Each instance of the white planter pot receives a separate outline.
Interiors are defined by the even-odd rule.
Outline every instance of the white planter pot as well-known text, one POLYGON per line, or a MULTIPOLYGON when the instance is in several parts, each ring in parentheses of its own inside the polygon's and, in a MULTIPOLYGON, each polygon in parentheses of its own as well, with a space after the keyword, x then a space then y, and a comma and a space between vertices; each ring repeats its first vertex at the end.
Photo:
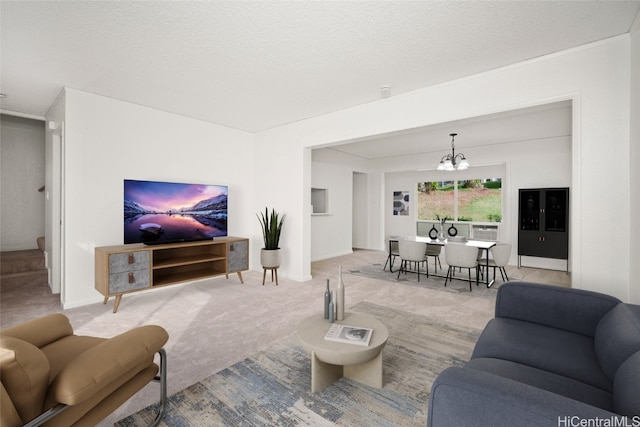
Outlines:
POLYGON ((264 268, 275 268, 280 266, 280 249, 270 250, 265 249, 261 249, 261 263, 264 268))

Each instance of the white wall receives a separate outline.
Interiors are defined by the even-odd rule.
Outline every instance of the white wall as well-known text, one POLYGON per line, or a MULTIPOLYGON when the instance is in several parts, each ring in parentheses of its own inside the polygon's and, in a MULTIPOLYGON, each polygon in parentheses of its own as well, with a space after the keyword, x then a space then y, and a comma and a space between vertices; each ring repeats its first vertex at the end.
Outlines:
MULTIPOLYGON (((264 178, 271 171, 272 176, 260 182, 274 184, 257 197, 258 202, 271 199, 289 213, 289 237, 283 241, 291 255, 286 268, 292 278, 304 278, 310 275, 310 241, 303 238, 310 237, 309 192, 311 177, 311 161, 308 148, 509 110, 567 99, 573 100, 572 175, 571 183, 572 229, 571 238, 573 286, 608 293, 628 300, 630 284, 630 235, 605 228, 602 232, 603 224, 617 224, 620 230, 628 230, 630 225, 630 206, 629 163, 613 169, 600 165, 618 163, 620 153, 630 152, 630 38, 626 35, 454 81, 265 131, 256 135, 256 158, 267 156, 274 150, 281 154, 274 163, 256 162, 256 174, 264 178)), ((371 241, 382 241, 384 229, 380 226, 371 237, 371 241)), ((383 219, 384 205, 376 214, 383 219)))
POLYGON ((63 90, 47 113, 47 128, 45 138, 45 179, 46 183, 45 198, 45 256, 48 273, 48 283, 53 293, 61 293, 61 301, 64 301, 65 290, 62 285, 64 272, 62 263, 64 247, 62 240, 63 236, 61 231, 64 224, 64 218, 62 210, 62 202, 64 167, 63 161, 65 116, 65 95, 63 90))
POLYGON ((365 249, 369 248, 368 238, 369 234, 369 195, 368 177, 366 173, 354 171, 353 173, 352 218, 352 248, 365 249))
POLYGON ((361 159, 332 150, 326 149, 318 149, 312 151, 312 170, 311 187, 328 189, 328 215, 311 215, 311 259, 314 261, 351 253, 353 245, 352 239, 353 235, 353 170, 363 169, 363 163, 361 159))
POLYGON ((101 301, 102 297, 94 288, 94 247, 123 243, 123 179, 135 179, 229 185, 229 235, 247 236, 249 229, 258 228, 253 208, 252 135, 247 133, 176 115, 68 88, 65 94, 66 119, 64 161, 65 166, 64 187, 64 212, 65 290, 62 301, 65 308, 101 301))
POLYGON ((1 220, 0 229, 0 247, 2 251, 10 251, 32 249, 37 249, 36 239, 45 235, 45 193, 36 191, 45 184, 45 141, 44 122, 36 120, 12 116, 2 115, 0 122, 0 158, 1 162, 0 171, 0 216, 1 220))

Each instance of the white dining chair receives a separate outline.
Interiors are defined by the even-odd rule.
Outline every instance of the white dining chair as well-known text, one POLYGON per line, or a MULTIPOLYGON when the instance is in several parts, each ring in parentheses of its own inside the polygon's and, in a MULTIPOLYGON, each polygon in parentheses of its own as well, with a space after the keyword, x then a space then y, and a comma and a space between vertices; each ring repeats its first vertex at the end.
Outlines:
POLYGON ((393 271, 393 266, 395 262, 396 257, 399 256, 398 241, 392 240, 388 236, 386 239, 386 243, 387 259, 383 268, 384 271, 389 263, 390 271, 393 271))
MULTIPOLYGON (((427 244, 423 242, 419 242, 406 240, 399 240, 398 243, 399 256, 401 260, 401 266, 398 272, 398 278, 400 277, 400 273, 403 272, 407 273, 411 267, 411 263, 414 263, 418 277, 418 283, 420 280, 420 266, 425 260, 426 248, 427 244)), ((426 266, 426 275, 428 278, 428 263, 426 266)))
POLYGON ((512 245, 507 243, 498 243, 490 249, 492 257, 489 261, 489 267, 493 267, 493 278, 495 281, 496 273, 496 269, 497 267, 500 271, 502 278, 505 282, 509 280, 506 272, 505 267, 508 263, 512 248, 512 245))
POLYGON ((430 244, 427 243, 427 247, 425 255, 425 259, 428 264, 428 257, 433 257, 434 259, 434 263, 435 273, 437 273, 438 264, 442 270, 442 266, 440 262, 440 256, 442 249, 442 245, 430 244))
POLYGON ((469 281, 470 291, 472 290, 471 283, 471 269, 475 267, 476 273, 476 285, 478 285, 478 277, 479 273, 478 262, 478 249, 473 246, 468 246, 461 244, 448 244, 445 249, 445 258, 448 269, 447 275, 445 281, 445 288, 449 280, 452 280, 456 267, 468 269, 469 275, 469 281))

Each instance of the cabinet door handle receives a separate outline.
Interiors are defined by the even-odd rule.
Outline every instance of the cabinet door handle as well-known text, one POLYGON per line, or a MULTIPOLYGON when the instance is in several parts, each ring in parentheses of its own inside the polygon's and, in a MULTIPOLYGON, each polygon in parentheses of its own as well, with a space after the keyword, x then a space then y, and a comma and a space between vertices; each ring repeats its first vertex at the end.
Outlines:
POLYGON ((128 263, 130 264, 134 264, 135 262, 135 258, 133 253, 130 253, 128 256, 128 263))
POLYGON ((133 272, 129 272, 128 275, 128 282, 131 284, 135 283, 135 278, 133 272))

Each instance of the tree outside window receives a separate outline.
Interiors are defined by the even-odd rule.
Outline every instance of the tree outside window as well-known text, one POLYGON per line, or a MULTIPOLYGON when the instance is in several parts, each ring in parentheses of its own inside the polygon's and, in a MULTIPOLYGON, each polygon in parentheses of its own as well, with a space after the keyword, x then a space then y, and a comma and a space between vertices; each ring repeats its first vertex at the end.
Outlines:
POLYGON ((418 219, 423 220, 436 220, 439 218, 454 218, 455 206, 455 200, 454 196, 456 181, 435 181, 433 182, 426 182, 418 183, 418 219))
POLYGON ((445 217, 459 221, 488 222, 501 222, 502 218, 501 185, 501 178, 491 178, 487 179, 479 179, 452 181, 423 182, 418 184, 418 220, 434 220, 445 217))

